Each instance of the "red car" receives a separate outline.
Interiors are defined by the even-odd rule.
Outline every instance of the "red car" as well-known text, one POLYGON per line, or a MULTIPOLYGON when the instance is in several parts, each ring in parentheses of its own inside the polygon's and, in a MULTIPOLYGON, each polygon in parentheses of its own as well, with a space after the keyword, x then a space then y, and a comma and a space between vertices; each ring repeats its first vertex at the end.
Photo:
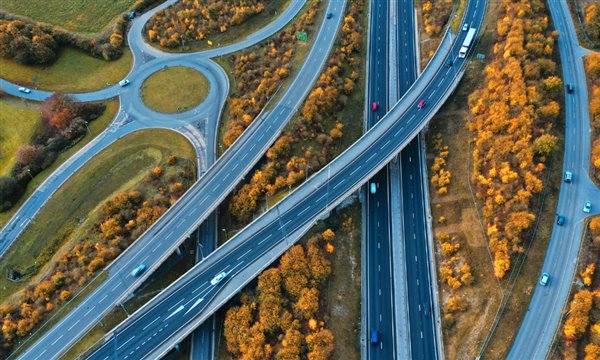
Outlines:
POLYGON ((425 105, 426 104, 425 100, 420 100, 420 101, 417 106, 419 108, 417 109, 422 109, 425 105))
POLYGON ((372 105, 372 111, 377 111, 378 107, 378 106, 377 102, 373 102, 372 105))

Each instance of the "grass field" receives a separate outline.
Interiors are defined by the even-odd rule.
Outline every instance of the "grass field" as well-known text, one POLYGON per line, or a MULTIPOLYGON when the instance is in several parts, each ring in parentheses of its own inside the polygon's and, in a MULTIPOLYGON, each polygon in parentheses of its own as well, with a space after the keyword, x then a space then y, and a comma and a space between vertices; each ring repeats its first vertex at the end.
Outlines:
POLYGON ((33 180, 28 185, 25 193, 21 198, 19 202, 15 204, 11 210, 0 213, 0 229, 8 221, 22 204, 41 183, 57 168, 66 160, 78 151, 85 145, 90 142, 93 138, 103 131, 113 119, 118 110, 119 104, 117 100, 110 100, 105 101, 106 109, 102 116, 90 123, 89 128, 91 134, 87 135, 74 146, 59 155, 53 164, 35 176, 33 180))
POLYGON ((132 7, 136 0, 80 0, 76 1, 72 0, 31 0, 27 1, 19 0, 2 0, 0 3, 0 9, 15 14, 27 17, 33 20, 47 23, 59 26, 72 31, 91 34, 100 32, 106 27, 121 13, 126 11, 132 7))
MULTIPOLYGON (((195 158, 194 149, 184 137, 174 132, 163 130, 144 130, 123 138, 96 156, 62 186, 45 205, 23 233, 0 261, 0 274, 6 274, 7 270, 16 267, 23 270, 33 267, 33 273, 40 269, 34 279, 44 274, 44 266, 64 243, 75 238, 78 233, 86 231, 98 214, 99 205, 116 192, 131 188, 154 166, 158 165, 165 157, 171 155, 191 159, 195 158)), ((10 295, 27 285, 26 281, 16 283, 8 281, 5 276, 0 276, 0 301, 6 300, 10 295)))
POLYGON ((110 84, 115 84, 126 76, 132 66, 133 60, 130 50, 125 49, 122 57, 114 61, 106 61, 93 57, 73 48, 63 48, 56 61, 49 65, 41 66, 32 66, 19 64, 11 60, 0 57, 0 77, 12 82, 27 86, 33 89, 40 89, 61 92, 86 92, 101 89, 110 84))
POLYGON ((21 146, 29 143, 33 135, 41 125, 39 115, 38 104, 31 102, 27 102, 18 98, 6 97, 2 97, 0 100, 0 176, 4 176, 9 174, 15 163, 15 152, 21 146))
POLYGON ((146 79, 143 84, 141 90, 143 102, 149 107, 159 112, 166 113, 174 113, 186 111, 198 105, 205 99, 209 92, 210 86, 208 81, 204 75, 197 71, 191 68, 180 66, 175 66, 157 72, 146 79))

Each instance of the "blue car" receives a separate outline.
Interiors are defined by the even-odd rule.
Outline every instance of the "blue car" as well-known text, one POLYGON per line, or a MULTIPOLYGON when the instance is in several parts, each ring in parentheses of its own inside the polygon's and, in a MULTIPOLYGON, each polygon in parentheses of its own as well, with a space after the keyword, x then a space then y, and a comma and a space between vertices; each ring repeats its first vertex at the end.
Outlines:
POLYGON ((142 273, 143 273, 146 267, 144 264, 141 264, 132 271, 131 274, 133 277, 137 277, 138 276, 142 273))
POLYGON ((370 190, 371 194, 375 194, 376 192, 377 187, 376 183, 371 183, 370 186, 370 190))
POLYGON ((377 345, 378 343, 378 334, 377 330, 373 329, 371 331, 371 344, 373 345, 377 345))

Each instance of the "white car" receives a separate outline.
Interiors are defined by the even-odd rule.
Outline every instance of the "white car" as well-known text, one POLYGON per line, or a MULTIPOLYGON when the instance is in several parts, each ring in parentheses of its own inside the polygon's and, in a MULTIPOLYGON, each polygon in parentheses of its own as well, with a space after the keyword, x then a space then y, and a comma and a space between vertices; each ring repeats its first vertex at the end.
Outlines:
POLYGON ((212 286, 219 284, 227 275, 227 273, 226 272, 222 272, 218 274, 217 274, 210 282, 212 286))
POLYGON ((548 273, 544 272, 541 277, 540 280, 540 285, 545 286, 548 284, 549 278, 550 277, 548 273))
POLYGON ((18 90, 19 91, 23 93, 27 94, 31 93, 31 90, 29 88, 23 87, 19 87, 18 90))
POLYGON ((124 87, 128 85, 129 83, 130 85, 130 81, 128 79, 124 79, 124 80, 119 81, 119 85, 122 87, 124 87))
POLYGON ((583 210, 586 213, 590 213, 591 209, 591 203, 590 201, 586 201, 584 205, 583 210))
POLYGON ((465 23, 462 28, 462 31, 467 31, 469 28, 469 24, 467 23, 465 23))

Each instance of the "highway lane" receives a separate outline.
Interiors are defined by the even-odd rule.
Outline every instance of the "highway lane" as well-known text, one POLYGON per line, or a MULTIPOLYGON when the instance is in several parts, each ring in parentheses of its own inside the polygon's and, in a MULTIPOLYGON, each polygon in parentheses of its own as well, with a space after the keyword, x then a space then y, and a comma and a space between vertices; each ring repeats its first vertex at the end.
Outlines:
MULTIPOLYGON (((439 358, 437 342, 442 340, 437 338, 435 328, 434 302, 432 281, 430 267, 435 265, 430 263, 427 224, 427 215, 425 209, 428 205, 428 199, 423 187, 428 182, 423 171, 421 137, 417 135, 402 151, 400 155, 401 177, 400 190, 402 194, 403 235, 407 281, 411 355, 412 359, 434 359, 439 358)), ((415 38, 415 33, 414 5, 412 0, 398 2, 398 52, 397 56, 398 66, 398 90, 400 94, 405 94, 418 76, 418 62, 415 38)))
POLYGON ((262 156, 300 105, 307 94, 325 62, 340 23, 345 1, 335 0, 328 4, 327 11, 333 14, 332 19, 324 19, 315 40, 315 43, 298 75, 290 85, 278 104, 270 111, 262 114, 204 175, 178 202, 112 264, 107 268, 108 276, 107 280, 82 302, 80 306, 62 320, 23 354, 23 358, 38 358, 46 354, 59 354, 63 351, 115 304, 130 293, 137 286, 190 234, 209 216, 232 189, 262 156), (141 263, 147 265, 147 271, 139 278, 132 277, 130 271, 141 263), (68 333, 68 340, 62 337, 68 333))
MULTIPOLYGON (((283 243, 288 247, 300 236, 290 236, 298 231, 304 231, 318 218, 364 184, 365 180, 382 168, 420 131, 458 84, 464 60, 457 57, 464 34, 460 33, 449 54, 459 71, 442 67, 445 58, 444 51, 435 56, 428 68, 414 86, 415 93, 410 92, 385 117, 357 142, 332 162, 243 230, 133 315, 113 331, 102 346, 94 352, 90 358, 101 359, 125 356, 132 359, 140 357, 142 353, 152 357, 161 355, 230 298, 252 278, 237 276, 253 265, 253 276, 265 267, 280 254, 272 254, 268 259, 262 258, 269 250, 283 243), (210 279, 222 271, 229 273, 226 279, 217 286, 210 286, 210 279), (420 97, 430 100, 429 106, 417 110, 416 102, 420 97), (128 352, 120 351, 127 342, 128 352)), ((480 26, 486 6, 486 1, 473 1, 467 6, 465 19, 476 27, 480 26)))
MULTIPOLYGON (((364 189, 365 199, 363 210, 366 220, 365 230, 363 237, 366 249, 366 263, 367 279, 364 304, 367 308, 366 313, 365 329, 367 346, 367 357, 373 359, 389 359, 394 357, 395 351, 395 342, 393 296, 393 273, 391 263, 391 238, 390 233, 387 170, 386 168, 373 177, 364 189), (378 344, 373 344, 371 338, 373 330, 378 332, 378 344), (370 184, 375 184, 378 189, 374 194, 370 191, 370 184)), ((390 2, 372 0, 371 7, 369 30, 368 69, 367 68, 368 90, 366 97, 366 108, 365 130, 371 128, 388 110, 388 75, 389 13, 390 2), (373 112, 372 103, 377 103, 378 109, 373 112)))
POLYGON ((435 316, 433 303, 432 282, 437 280, 430 277, 430 266, 435 265, 430 263, 429 248, 427 233, 427 217, 425 209, 428 201, 423 188, 422 159, 420 137, 418 136, 406 147, 401 151, 401 162, 402 168, 401 177, 402 181, 404 234, 408 289, 408 293, 411 345, 411 354, 413 359, 435 359, 441 357, 437 352, 437 338, 435 330, 435 316))
POLYGON ((563 182, 560 191, 557 212, 565 216, 566 220, 563 226, 554 225, 548 249, 542 267, 542 272, 548 272, 550 276, 548 286, 538 285, 539 274, 523 274, 520 276, 530 276, 532 283, 536 282, 536 287, 523 321, 508 355, 508 359, 544 359, 548 353, 558 327, 564 304, 567 300, 576 267, 585 218, 588 214, 582 212, 584 201, 593 200, 592 213, 600 213, 600 192, 589 178, 590 150, 590 128, 586 82, 583 64, 581 57, 585 52, 579 47, 571 16, 566 3, 562 0, 549 0, 548 4, 554 25, 559 34, 558 41, 562 66, 564 84, 573 83, 576 89, 570 94, 565 91, 565 103, 566 125, 563 171, 573 171, 573 182, 569 184, 563 182))

